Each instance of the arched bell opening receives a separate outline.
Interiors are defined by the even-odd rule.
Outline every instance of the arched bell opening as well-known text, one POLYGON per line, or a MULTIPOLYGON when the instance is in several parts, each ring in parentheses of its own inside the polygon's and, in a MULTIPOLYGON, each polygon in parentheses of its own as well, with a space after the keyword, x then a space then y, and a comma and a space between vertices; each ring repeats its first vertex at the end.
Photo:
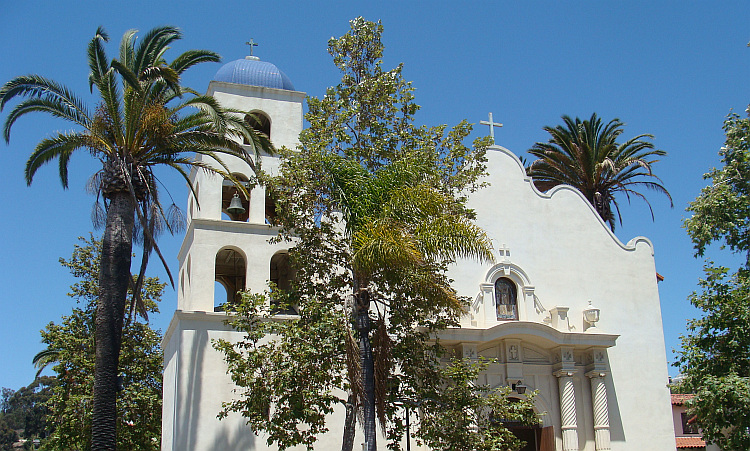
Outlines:
MULTIPOLYGON (((289 254, 287 251, 280 251, 273 255, 270 262, 270 275, 269 280, 274 285, 273 290, 282 292, 286 294, 290 294, 295 274, 291 266, 289 254)), ((297 314, 297 310, 293 306, 285 305, 280 305, 282 296, 277 296, 272 292, 271 308, 274 313, 285 314, 297 314)))
MULTIPOLYGON (((250 205, 248 200, 234 182, 228 179, 224 179, 222 186, 222 201, 221 205, 222 219, 243 222, 247 222, 249 217, 249 211, 250 205)), ((249 195, 250 187, 248 178, 242 174, 233 172, 232 176, 240 183, 244 186, 249 195)))
POLYGON ((276 209, 276 202, 272 195, 269 192, 266 188, 265 197, 265 220, 266 224, 276 225, 277 214, 276 209))
POLYGON ((239 292, 245 289, 246 285, 246 260, 244 255, 238 250, 230 248, 224 248, 219 251, 216 256, 215 267, 215 281, 223 287, 225 291, 225 295, 221 297, 221 291, 215 287, 214 310, 220 312, 223 308, 224 304, 232 304, 237 302, 240 298, 239 292))
MULTIPOLYGON (((264 135, 270 139, 271 133, 271 122, 269 117, 262 111, 257 110, 245 115, 244 119, 255 131, 260 133, 264 135)), ((247 145, 250 144, 246 138, 243 139, 243 144, 247 145)))

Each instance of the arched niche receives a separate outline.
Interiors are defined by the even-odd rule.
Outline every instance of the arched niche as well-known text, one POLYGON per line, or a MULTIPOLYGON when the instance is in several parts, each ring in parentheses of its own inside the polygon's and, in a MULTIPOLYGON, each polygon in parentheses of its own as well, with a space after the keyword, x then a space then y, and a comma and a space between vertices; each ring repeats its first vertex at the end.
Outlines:
MULTIPOLYGON (((291 265, 290 258, 287 250, 276 252, 272 257, 269 266, 269 281, 275 285, 274 289, 288 293, 291 291, 292 283, 295 277, 295 273, 291 265)), ((297 314, 296 310, 292 307, 286 308, 282 308, 278 305, 278 301, 274 301, 272 293, 272 308, 276 313, 289 314, 297 314)))
POLYGON ((231 304, 239 300, 239 292, 245 289, 246 285, 246 271, 247 265, 245 255, 238 248, 226 247, 217 252, 215 262, 215 281, 225 289, 226 293, 226 297, 222 299, 215 294, 214 304, 217 311, 226 303, 231 304))
POLYGON ((528 316, 528 307, 533 306, 535 313, 540 315, 546 310, 534 295, 534 288, 525 272, 515 264, 508 262, 503 262, 495 265, 488 270, 483 281, 480 285, 480 294, 473 305, 475 314, 483 310, 485 324, 501 321, 509 321, 516 320, 525 321, 532 320, 528 316), (512 297, 512 299, 504 299, 503 295, 512 297), (508 307, 514 304, 516 309, 508 307))
POLYGON ((518 289, 516 283, 508 277, 498 277, 494 283, 494 294, 496 317, 497 321, 512 320, 518 320, 518 289))
MULTIPOLYGON (((266 115, 263 111, 255 110, 245 115, 244 119, 255 131, 265 135, 266 137, 270 139, 271 133, 271 121, 268 115, 266 115)), ((245 137, 244 144, 250 144, 245 137)))
MULTIPOLYGON (((224 178, 222 185, 222 198, 221 207, 222 219, 243 222, 247 222, 249 218, 250 202, 238 188, 233 181, 224 178), (236 194, 245 212, 238 214, 230 214, 227 210, 236 194)), ((238 173, 233 173, 232 176, 245 187, 248 193, 250 192, 249 180, 244 174, 238 173)))

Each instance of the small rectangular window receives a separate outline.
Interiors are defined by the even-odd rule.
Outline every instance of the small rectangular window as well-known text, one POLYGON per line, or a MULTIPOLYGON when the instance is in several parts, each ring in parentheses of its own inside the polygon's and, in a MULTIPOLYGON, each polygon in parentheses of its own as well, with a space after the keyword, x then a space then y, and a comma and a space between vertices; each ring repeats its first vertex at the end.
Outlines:
POLYGON ((693 419, 694 415, 691 415, 686 412, 682 412, 681 415, 682 428, 683 434, 698 434, 700 433, 698 429, 697 423, 694 421, 691 422, 690 420, 693 419))

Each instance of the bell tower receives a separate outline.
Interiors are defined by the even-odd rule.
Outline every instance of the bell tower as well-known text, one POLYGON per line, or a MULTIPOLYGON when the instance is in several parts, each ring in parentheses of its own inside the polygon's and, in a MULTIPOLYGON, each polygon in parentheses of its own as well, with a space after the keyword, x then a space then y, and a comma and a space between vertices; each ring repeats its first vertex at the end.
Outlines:
MULTIPOLYGON (((274 254, 284 250, 284 244, 270 245, 267 240, 277 232, 271 225, 275 210, 272 199, 266 194, 265 187, 248 183, 249 200, 231 182, 213 174, 194 169, 190 176, 197 196, 190 193, 188 201, 188 229, 178 257, 179 267, 178 311, 214 312, 238 291, 247 288, 263 291, 269 279, 270 263, 274 254), (221 293, 221 286, 227 294, 221 293)), ((258 132, 266 134, 277 148, 284 146, 294 149, 302 128, 302 105, 305 93, 295 91, 289 78, 273 64, 261 61, 254 55, 223 65, 209 85, 208 94, 214 96, 222 106, 254 113, 247 118, 258 132)), ((247 182, 253 179, 253 170, 246 164, 235 157, 223 157, 224 162, 236 179, 247 182)), ((261 165, 263 169, 273 174, 279 168, 276 156, 263 155, 261 165)))
MULTIPOLYGON (((272 224, 275 208, 264 187, 252 183, 254 173, 246 163, 235 157, 223 156, 222 160, 236 179, 247 183, 249 199, 231 182, 221 176, 194 169, 189 176, 196 193, 189 192, 187 210, 189 224, 178 256, 179 274, 177 309, 163 340, 164 358, 164 389, 162 450, 245 449, 265 448, 265 441, 256 438, 239 415, 216 421, 223 402, 234 398, 233 387, 221 355, 212 348, 212 339, 239 340, 239 334, 224 324, 226 315, 220 307, 235 300, 238 291, 245 289, 263 291, 271 279, 281 286, 289 275, 287 253, 288 243, 271 244, 267 241, 278 233, 272 224)), ((222 65, 209 85, 207 94, 213 96, 224 107, 254 113, 245 117, 258 132, 266 134, 275 147, 296 148, 302 127, 304 93, 295 91, 290 79, 273 64, 250 56, 222 65)), ((264 170, 273 174, 278 170, 278 157, 264 154, 260 163, 264 170)), ((208 157, 200 157, 210 164, 217 164, 208 157)))

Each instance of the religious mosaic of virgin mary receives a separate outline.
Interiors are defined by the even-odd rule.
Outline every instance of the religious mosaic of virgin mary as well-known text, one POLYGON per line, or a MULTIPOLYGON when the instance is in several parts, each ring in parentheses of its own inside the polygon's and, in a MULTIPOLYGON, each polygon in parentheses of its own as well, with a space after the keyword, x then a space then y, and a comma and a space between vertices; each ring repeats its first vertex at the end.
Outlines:
POLYGON ((518 319, 517 313, 516 290, 515 284, 510 280, 506 278, 499 278, 495 283, 495 294, 497 318, 499 320, 514 320, 518 319))

